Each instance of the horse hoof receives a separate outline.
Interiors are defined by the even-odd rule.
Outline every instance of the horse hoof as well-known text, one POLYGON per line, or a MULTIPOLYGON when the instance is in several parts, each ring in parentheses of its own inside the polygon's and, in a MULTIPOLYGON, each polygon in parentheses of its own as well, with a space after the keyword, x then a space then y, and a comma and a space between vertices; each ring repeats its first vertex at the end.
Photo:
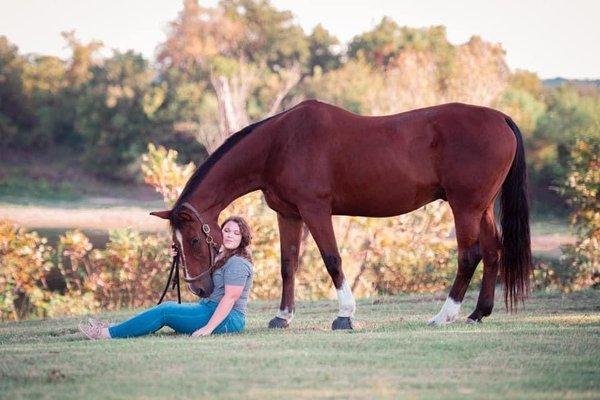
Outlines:
POLYGON ((470 324, 481 323, 483 317, 481 313, 476 310, 468 316, 466 320, 466 323, 470 324))
POLYGON ((338 317, 333 321, 332 326, 332 330, 339 330, 343 329, 344 330, 353 329, 353 326, 352 321, 350 317, 338 317))
POLYGON ((285 328, 289 327, 289 322, 284 319, 277 317, 275 317, 269 321, 268 327, 271 328, 285 328))

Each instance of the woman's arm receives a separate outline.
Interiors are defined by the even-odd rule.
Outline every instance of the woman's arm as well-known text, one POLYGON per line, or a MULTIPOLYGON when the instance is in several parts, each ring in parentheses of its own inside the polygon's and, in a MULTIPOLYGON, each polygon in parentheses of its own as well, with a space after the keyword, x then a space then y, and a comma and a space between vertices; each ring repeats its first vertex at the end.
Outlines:
POLYGON ((223 298, 220 301, 213 315, 205 326, 195 331, 192 335, 194 337, 210 335, 213 331, 230 313, 235 303, 243 292, 244 286, 232 285, 224 285, 225 290, 223 298))

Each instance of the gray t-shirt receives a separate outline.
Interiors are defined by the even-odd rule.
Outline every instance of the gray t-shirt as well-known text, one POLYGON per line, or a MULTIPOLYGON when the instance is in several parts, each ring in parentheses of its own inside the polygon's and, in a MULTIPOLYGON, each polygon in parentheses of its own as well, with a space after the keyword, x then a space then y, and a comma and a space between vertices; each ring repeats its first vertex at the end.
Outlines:
POLYGON ((237 256, 231 256, 222 267, 213 272, 212 277, 214 286, 214 290, 208 299, 216 302, 220 302, 224 295, 225 291, 225 285, 244 286, 241 296, 236 301, 233 308, 245 314, 246 312, 249 294, 253 281, 253 267, 251 263, 244 258, 237 256))

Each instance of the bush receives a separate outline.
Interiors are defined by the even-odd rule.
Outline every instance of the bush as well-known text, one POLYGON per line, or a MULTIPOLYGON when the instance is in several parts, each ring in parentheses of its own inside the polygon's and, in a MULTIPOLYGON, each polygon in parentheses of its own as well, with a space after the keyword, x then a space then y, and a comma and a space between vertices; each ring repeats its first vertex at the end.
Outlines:
POLYGON ((561 191, 573 209, 571 216, 571 223, 578 239, 574 245, 563 246, 564 255, 561 261, 572 268, 573 273, 570 283, 571 289, 582 289, 590 287, 598 287, 600 283, 600 203, 598 199, 600 192, 600 137, 593 136, 587 140, 577 140, 571 152, 570 170, 561 191))
POLYGON ((0 294, 0 319, 20 320, 32 313, 39 316, 43 316, 43 304, 47 299, 48 293, 44 291, 45 285, 44 275, 51 267, 52 248, 46 244, 46 239, 40 236, 35 232, 29 232, 8 221, 0 221, 0 286, 2 290, 0 294))

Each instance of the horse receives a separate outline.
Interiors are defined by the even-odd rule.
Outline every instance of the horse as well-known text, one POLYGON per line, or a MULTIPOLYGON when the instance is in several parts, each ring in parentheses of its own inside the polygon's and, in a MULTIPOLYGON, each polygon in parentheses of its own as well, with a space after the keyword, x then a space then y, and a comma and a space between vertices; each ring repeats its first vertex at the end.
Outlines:
POLYGON ((466 291, 478 264, 483 259, 483 276, 477 305, 465 322, 480 322, 492 313, 496 281, 500 271, 504 287, 504 304, 512 312, 528 295, 532 270, 525 157, 522 134, 509 116, 490 108, 460 103, 448 103, 385 116, 363 116, 317 100, 306 100, 287 110, 246 127, 229 137, 190 177, 174 206, 170 210, 151 212, 155 216, 169 220, 174 242, 182 256, 184 278, 190 290, 200 297, 207 297, 213 289, 210 277, 215 251, 222 241, 217 222, 220 212, 235 199, 252 191, 261 190, 268 206, 276 212, 280 237, 282 292, 279 310, 268 325, 271 329, 288 327, 295 313, 294 288, 304 222, 313 237, 337 292, 339 311, 331 329, 352 329, 356 303, 349 285, 345 278, 332 224, 332 215, 376 217, 391 217, 410 212, 438 199, 448 202, 454 215, 458 264, 455 280, 439 313, 427 322, 431 325, 442 325, 456 321, 466 291), (498 196, 500 200, 502 235, 497 232, 493 203, 498 196))

